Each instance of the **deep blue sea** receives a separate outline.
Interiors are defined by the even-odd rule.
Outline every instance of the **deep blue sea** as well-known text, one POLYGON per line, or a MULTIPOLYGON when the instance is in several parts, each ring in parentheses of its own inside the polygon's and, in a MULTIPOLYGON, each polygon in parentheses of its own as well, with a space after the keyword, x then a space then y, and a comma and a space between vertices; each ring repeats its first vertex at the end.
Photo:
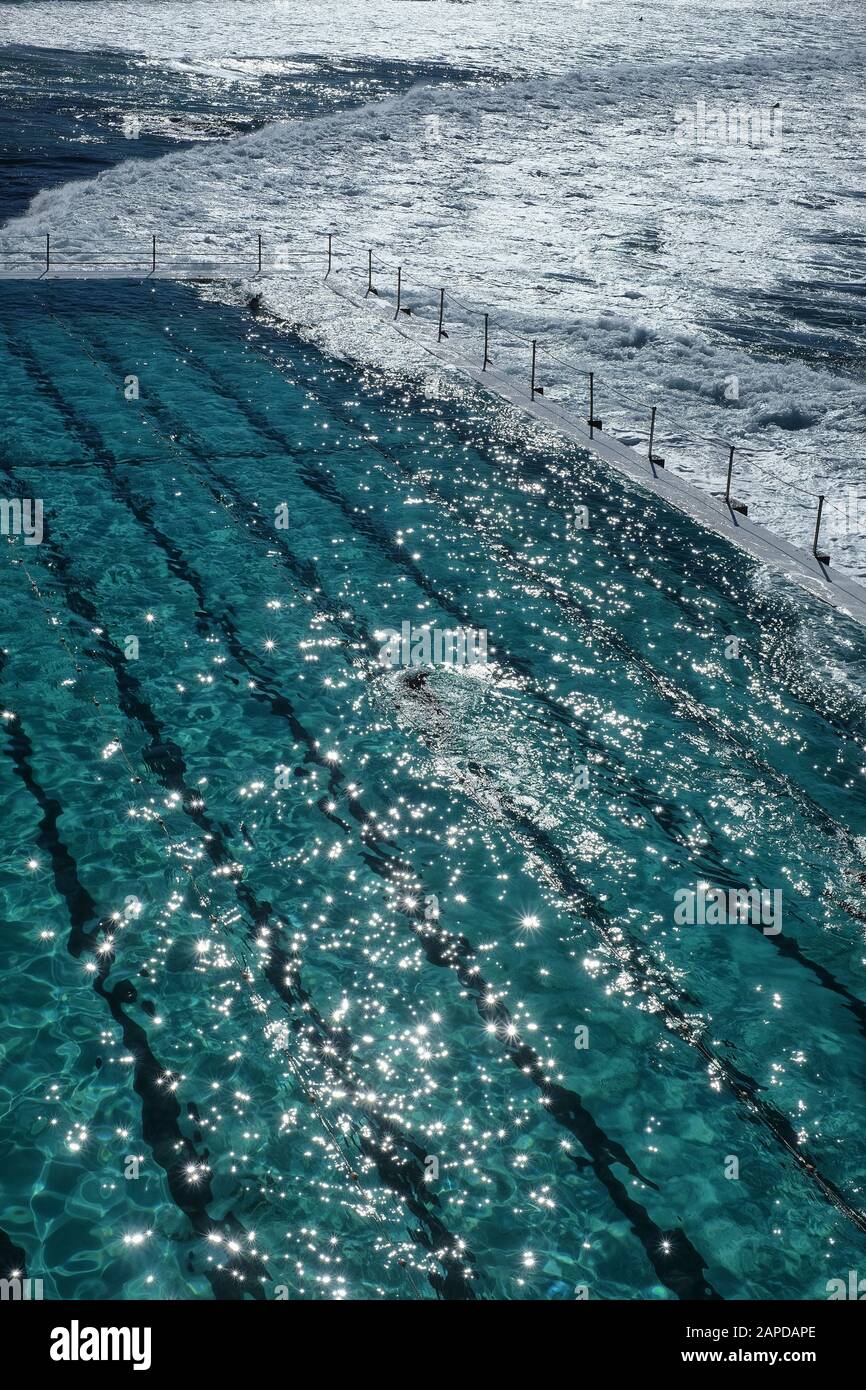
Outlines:
MULTIPOLYGON (((439 394, 420 381, 332 360, 284 324, 168 284, 27 282, 0 285, 0 494, 43 503, 40 544, 12 534, 3 546, 0 706, 2 1067, 0 1071, 0 1269, 43 1279, 46 1299, 815 1299, 864 1263, 866 1100, 866 832, 863 817, 866 633, 766 579, 750 559, 614 476, 601 463, 473 389, 439 394), (415 673, 381 664, 382 635, 404 625, 486 632, 488 661, 415 673), (677 894, 702 887, 765 891, 779 907, 774 922, 678 923, 677 894)), ((119 158, 117 87, 144 79, 122 63, 44 55, 46 81, 4 119, 6 161, 27 127, 30 142, 2 192, 7 217, 37 189, 119 158)), ((151 72, 152 88, 205 139, 269 116, 267 92, 241 110, 218 109, 151 72)), ((282 102, 337 103, 407 84, 411 71, 331 74, 282 102)), ((5 82, 33 72, 33 55, 4 54, 5 82)), ((157 158, 172 135, 143 136, 135 157, 157 158)))
POLYGON ((296 55, 290 63, 259 66, 251 72, 202 75, 179 64, 158 63, 139 54, 110 49, 83 52, 10 44, 0 50, 0 224, 24 212, 33 195, 80 178, 90 179, 124 160, 152 159, 178 148, 257 130, 271 121, 316 117, 404 91, 415 83, 458 82, 470 74, 450 64, 428 62, 328 60, 320 55, 296 55))

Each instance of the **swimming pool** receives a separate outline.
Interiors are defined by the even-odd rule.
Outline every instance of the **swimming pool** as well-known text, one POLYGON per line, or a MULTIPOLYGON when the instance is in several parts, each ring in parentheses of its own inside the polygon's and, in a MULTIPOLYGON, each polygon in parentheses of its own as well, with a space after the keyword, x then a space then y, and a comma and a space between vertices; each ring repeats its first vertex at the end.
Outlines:
POLYGON ((253 320, 179 286, 49 284, 2 287, 3 496, 43 501, 42 543, 4 545, 2 656, 6 1048, 2 1078, 5 1263, 44 1281, 46 1298, 825 1298, 826 1281, 856 1268, 863 1241, 864 1026, 863 634, 840 617, 792 604, 741 554, 607 472, 602 464, 472 390, 447 395, 328 359, 270 320, 253 320), (432 666, 421 680, 378 659, 385 629, 484 631, 486 662, 432 666), (754 921, 677 925, 675 893, 701 884, 781 893, 781 932, 754 921))

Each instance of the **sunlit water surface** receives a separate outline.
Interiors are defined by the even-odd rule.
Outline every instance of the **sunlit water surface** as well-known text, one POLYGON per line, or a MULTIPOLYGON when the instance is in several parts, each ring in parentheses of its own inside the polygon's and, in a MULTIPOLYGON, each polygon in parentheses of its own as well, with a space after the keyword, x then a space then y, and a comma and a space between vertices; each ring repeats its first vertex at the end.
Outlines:
POLYGON ((607 473, 598 462, 480 396, 437 397, 397 378, 347 369, 277 328, 170 285, 6 286, 0 300, 0 474, 4 496, 44 500, 42 544, 4 543, 2 586, 3 1038, 0 1084, 3 1264, 44 1280, 46 1298, 816 1298, 863 1259, 866 1077, 863 633, 769 582, 746 557, 607 473), (420 687, 377 662, 383 631, 405 623, 486 630, 488 663, 433 671, 420 687), (698 883, 782 891, 783 931, 674 924, 674 891, 698 883))

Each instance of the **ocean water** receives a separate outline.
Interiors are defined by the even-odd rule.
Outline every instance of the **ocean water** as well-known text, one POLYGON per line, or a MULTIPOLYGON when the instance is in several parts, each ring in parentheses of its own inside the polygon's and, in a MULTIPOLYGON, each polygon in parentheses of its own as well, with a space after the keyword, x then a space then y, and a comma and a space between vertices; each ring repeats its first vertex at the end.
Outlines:
MULTIPOLYGON (((257 314, 243 308, 250 287, 38 281, 0 284, 0 474, 3 497, 42 501, 42 542, 3 544, 0 765, 4 831, 0 1109, 0 1268, 43 1280, 46 1298, 534 1299, 825 1298, 827 1281, 862 1267, 866 880, 863 634, 542 427, 349 326, 326 289, 268 278, 257 314), (384 639, 405 625, 486 633, 488 661, 414 677, 379 660, 384 639), (704 884, 781 893, 781 930, 677 922, 677 893, 704 884)), ((361 240, 371 197, 426 223, 424 246, 448 265, 450 196, 497 145, 442 151, 444 110, 484 101, 504 119, 506 99, 542 110, 541 89, 574 90, 574 28, 587 11, 553 5, 539 31, 504 6, 376 5, 344 14, 312 6, 301 43, 281 8, 198 7, 107 5, 97 45, 83 4, 7 6, 6 77, 28 71, 35 95, 5 116, 7 148, 35 132, 8 195, 4 240, 62 212, 69 247, 105 226, 209 229, 262 225, 267 200, 280 201, 280 236, 311 214, 361 240), (118 133, 148 93, 135 142, 118 133), (414 121, 425 133, 413 156, 399 126, 414 121)), ((791 359, 839 409, 840 469, 852 466, 854 376, 795 338, 791 359)), ((724 31, 737 45, 805 52, 809 20, 786 6, 724 31)), ((596 19, 588 59, 635 63, 638 9, 596 19)), ((677 5, 682 37, 721 63, 722 20, 677 5)), ((686 68, 654 25, 639 59, 686 68)), ((841 358, 860 330, 844 317, 825 337, 841 358)), ((838 81, 820 39, 815 81, 838 81)), ((491 253, 503 206, 486 202, 491 253)), ((530 243, 530 201, 511 248, 530 243)), ((454 271, 470 279, 470 233, 454 271)), ((761 374, 758 334, 744 352, 761 374)), ((755 307, 764 335, 781 321, 755 307)))
MULTIPOLYGON (((628 441, 645 441, 651 404, 658 406, 658 443, 670 467, 708 490, 722 487, 729 443, 737 447, 737 486, 757 518, 795 544, 810 544, 818 493, 827 494, 825 528, 835 564, 866 577, 866 496, 860 446, 864 424, 863 244, 866 25, 861 0, 776 0, 759 8, 734 0, 717 5, 671 0, 655 13, 636 0, 600 5, 564 0, 491 0, 470 4, 361 0, 307 4, 301 23, 290 5, 170 3, 152 5, 103 4, 96 33, 92 5, 65 2, 6 7, 8 38, 18 43, 123 53, 191 88, 238 120, 251 89, 251 109, 271 118, 256 132, 176 151, 157 161, 128 158, 93 183, 78 181, 43 193, 0 237, 0 255, 41 247, 45 231, 71 256, 148 243, 154 231, 168 244, 244 250, 261 231, 267 245, 321 257, 326 230, 350 242, 339 262, 361 273, 369 246, 393 267, 400 262, 415 304, 447 285, 454 319, 464 317, 477 347, 481 310, 489 310, 500 331, 540 339, 548 394, 585 413, 586 371, 595 370, 606 427, 628 441), (400 61, 415 68, 416 80, 381 102, 381 83, 361 105, 278 110, 263 82, 280 92, 299 57, 314 88, 317 62, 326 70, 347 63, 367 71, 400 61), (451 70, 451 80, 430 85, 429 64, 451 70)), ((330 352, 347 351, 346 314, 307 272, 271 276, 263 288, 268 303, 291 322, 302 321, 330 352)), ((366 363, 398 365, 399 349, 372 326, 351 339, 352 352, 366 363)), ((148 129, 161 126, 163 106, 135 81, 122 97, 148 129)), ((500 346, 502 366, 525 376, 525 354, 500 346)))
MULTIPOLYGON (((460 79, 461 70, 433 61, 417 64, 397 58, 370 60, 309 55, 288 56, 279 62, 238 64, 226 71, 201 71, 188 65, 151 59, 139 52, 118 50, 74 51, 64 48, 38 47, 33 42, 5 45, 0 64, 0 156, 4 176, 0 188, 0 223, 24 213, 34 196, 79 180, 93 180, 119 163, 153 159, 179 148, 189 148, 261 129, 267 122, 320 115, 377 100, 421 82, 434 86, 439 81, 460 79)), ((39 27, 36 17, 28 15, 23 33, 36 40, 39 27)))

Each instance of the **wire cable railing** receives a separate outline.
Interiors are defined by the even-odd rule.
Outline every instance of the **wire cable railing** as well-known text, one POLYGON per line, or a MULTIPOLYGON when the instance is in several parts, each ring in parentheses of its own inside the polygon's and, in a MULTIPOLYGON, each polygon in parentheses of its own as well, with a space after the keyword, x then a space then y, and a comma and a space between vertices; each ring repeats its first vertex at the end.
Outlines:
MULTIPOLYGON (((816 504, 816 522, 811 553, 823 566, 829 563, 829 556, 819 548, 821 527, 826 495, 782 476, 766 463, 774 451, 759 444, 736 442, 721 434, 702 431, 665 406, 663 416, 665 422, 679 427, 684 442, 698 441, 727 452, 727 476, 724 491, 717 492, 732 512, 747 516, 749 507, 731 492, 734 456, 738 454, 763 478, 816 504)), ((574 364, 553 348, 545 347, 542 361, 562 366, 567 373, 566 384, 578 373, 588 378, 590 393, 586 423, 590 424, 590 440, 596 428, 601 435, 603 427, 594 415, 593 398, 599 386, 603 388, 606 402, 620 407, 628 434, 635 434, 635 403, 624 400, 614 384, 599 375, 589 363, 574 364)), ((383 285, 373 283, 373 266, 389 271, 396 276, 395 320, 401 312, 419 319, 431 319, 430 305, 402 303, 406 292, 406 279, 404 267, 367 247, 367 297, 372 294, 379 300, 389 293, 383 285)), ((545 387, 536 386, 536 370, 542 360, 538 352, 538 342, 505 321, 499 348, 513 349, 517 344, 524 348, 531 361, 530 398, 545 395, 545 387)), ((484 318, 484 369, 490 366, 489 311, 449 289, 447 293, 448 305, 456 305, 469 317, 484 318)), ((412 284, 438 295, 437 342, 450 334, 444 327, 445 289, 413 273, 412 284)), ((652 447, 657 418, 663 414, 660 405, 650 405, 645 407, 648 419, 646 460, 655 467, 664 466, 664 460, 653 454, 652 447)), ((619 441, 609 419, 604 442, 624 459, 633 455, 633 446, 622 441, 624 450, 618 449, 619 441)), ((559 415, 563 422, 572 426, 575 422, 571 414, 551 408, 550 399, 545 399, 546 412, 559 415)), ((814 453, 791 449, 792 454, 806 459, 814 466, 814 453)), ((334 268, 330 236, 327 277, 334 268)), ((356 265, 348 273, 356 279, 364 277, 356 265)), ((361 250, 360 243, 341 238, 342 242, 361 250)))
MULTIPOLYGON (((680 426, 685 439, 694 440, 728 449, 734 448, 738 453, 752 461, 757 469, 786 487, 790 487, 815 500, 821 495, 792 482, 769 469, 762 469, 754 460, 762 455, 771 456, 773 451, 758 444, 743 444, 718 433, 708 434, 698 429, 690 422, 684 420, 666 406, 664 412, 665 421, 680 426)), ((554 362, 563 367, 567 373, 589 376, 592 372, 595 382, 605 386, 605 400, 618 405, 632 421, 634 417, 634 401, 624 400, 613 383, 598 374, 588 361, 577 363, 566 359, 552 347, 546 346, 544 352, 545 360, 554 362)), ((487 315, 482 306, 464 300, 449 289, 447 302, 456 304, 468 314, 487 315)), ((507 334, 531 351, 532 339, 512 327, 507 327, 507 334)), ((373 260, 382 267, 397 272, 403 268, 373 252, 373 260)), ((441 290, 413 274, 414 283, 425 288, 441 290)), ((788 451, 813 460, 812 452, 798 450, 788 451)))

